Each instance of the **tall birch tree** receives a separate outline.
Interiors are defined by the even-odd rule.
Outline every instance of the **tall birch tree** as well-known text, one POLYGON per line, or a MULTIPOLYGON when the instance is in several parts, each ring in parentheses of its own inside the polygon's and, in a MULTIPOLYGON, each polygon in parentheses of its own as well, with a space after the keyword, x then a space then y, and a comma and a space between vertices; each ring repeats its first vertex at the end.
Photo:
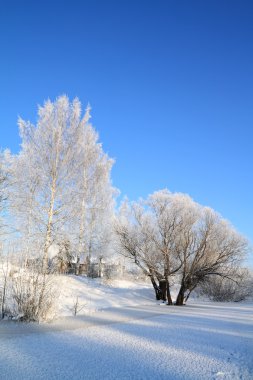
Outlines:
MULTIPOLYGON (((112 162, 104 155, 96 134, 89 122, 89 107, 83 117, 81 117, 81 104, 77 98, 71 103, 66 96, 60 96, 55 102, 47 101, 38 109, 38 121, 35 125, 20 118, 18 122, 22 143, 20 153, 13 158, 11 166, 12 180, 12 212, 16 216, 21 234, 27 237, 27 242, 35 240, 40 243, 43 259, 43 271, 47 270, 49 250, 51 245, 59 242, 68 235, 69 240, 83 242, 83 236, 87 231, 91 222, 86 214, 88 209, 97 210, 92 205, 92 197, 102 198, 99 194, 106 192, 99 170, 101 163, 106 162, 102 169, 107 171, 105 175, 107 182, 107 198, 111 201, 112 193, 110 181, 110 173, 112 162), (78 219, 80 222, 79 227, 75 226, 78 219), (98 151, 97 155, 91 153, 98 151), (101 182, 101 187, 97 186, 101 182), (92 139, 93 135, 97 137, 92 139)), ((104 200, 102 208, 106 209, 109 205, 104 200)), ((31 246, 26 249, 31 250, 31 246)))
POLYGON ((103 151, 102 146, 98 141, 98 135, 94 129, 88 121, 90 117, 90 108, 86 109, 86 125, 82 130, 78 140, 79 142, 78 147, 79 161, 83 163, 78 176, 78 190, 77 199, 79 206, 78 208, 76 225, 78 228, 78 241, 76 254, 77 268, 76 267, 77 274, 81 256, 86 257, 90 260, 95 255, 103 256, 106 252, 112 230, 112 221, 114 202, 114 198, 116 191, 111 184, 110 175, 113 162, 103 151))

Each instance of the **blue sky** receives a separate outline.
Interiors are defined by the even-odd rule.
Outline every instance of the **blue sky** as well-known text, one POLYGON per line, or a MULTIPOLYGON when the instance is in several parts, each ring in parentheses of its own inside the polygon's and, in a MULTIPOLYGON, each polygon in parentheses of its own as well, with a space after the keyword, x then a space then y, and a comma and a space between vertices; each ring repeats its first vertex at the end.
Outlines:
POLYGON ((116 162, 112 175, 114 185, 125 195, 134 200, 166 187, 173 191, 189 193, 197 202, 212 207, 233 223, 235 227, 253 242, 253 173, 252 169, 253 125, 253 1, 214 0, 196 1, 149 0, 42 1, 24 1, 0 2, 0 146, 10 148, 14 152, 18 151, 20 142, 16 123, 18 114, 25 119, 36 120, 37 105, 49 98, 54 99, 65 92, 70 98, 78 96, 84 107, 90 101, 92 108, 92 122, 98 131, 105 150, 116 162))

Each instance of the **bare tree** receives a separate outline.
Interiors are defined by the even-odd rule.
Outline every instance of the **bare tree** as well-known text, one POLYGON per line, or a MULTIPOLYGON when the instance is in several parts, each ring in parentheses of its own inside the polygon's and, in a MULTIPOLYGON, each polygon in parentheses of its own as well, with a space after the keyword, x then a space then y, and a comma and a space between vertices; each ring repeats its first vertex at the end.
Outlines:
POLYGON ((124 204, 122 208, 121 213, 115 224, 115 232, 119 240, 119 251, 133 260, 142 269, 144 273, 150 277, 153 286, 155 290, 157 299, 164 298, 158 283, 165 283, 165 290, 168 304, 172 304, 172 299, 170 291, 174 275, 178 272, 182 265, 176 256, 176 245, 178 237, 189 218, 194 218, 194 215, 189 213, 188 209, 192 207, 189 196, 178 194, 174 195, 165 190, 150 195, 147 201, 143 201, 130 205, 124 204))
POLYGON ((182 265, 180 271, 180 289, 176 301, 176 305, 182 305, 189 297, 192 291, 200 284, 205 281, 211 276, 218 276, 222 278, 227 278, 231 280, 235 279, 235 268, 238 268, 244 258, 248 248, 247 242, 242 236, 237 233, 231 225, 212 210, 208 208, 201 208, 199 218, 195 224, 194 223, 185 236, 185 230, 178 246, 178 253, 177 257, 182 265))
POLYGON ((179 290, 176 300, 176 305, 182 305, 189 297, 191 293, 200 283, 205 281, 207 277, 212 276, 228 277, 235 265, 240 263, 243 259, 247 250, 247 242, 225 221, 216 213, 210 209, 202 207, 193 201, 187 194, 173 194, 165 190, 152 194, 147 200, 129 205, 125 204, 115 223, 115 231, 119 244, 119 251, 124 255, 130 258, 150 277, 158 299, 161 295, 157 281, 164 280, 168 304, 172 304, 171 287, 176 281, 179 286, 179 290))
POLYGON ((159 263, 161 258, 156 256, 157 254, 154 249, 154 244, 150 240, 147 233, 143 233, 142 228, 137 222, 135 218, 135 212, 131 206, 126 202, 124 202, 121 208, 120 213, 116 219, 114 225, 114 229, 116 237, 116 243, 115 247, 116 251, 128 258, 140 268, 145 275, 149 277, 154 288, 157 300, 161 299, 162 295, 158 283, 161 276, 160 272, 156 270, 156 263, 159 263))

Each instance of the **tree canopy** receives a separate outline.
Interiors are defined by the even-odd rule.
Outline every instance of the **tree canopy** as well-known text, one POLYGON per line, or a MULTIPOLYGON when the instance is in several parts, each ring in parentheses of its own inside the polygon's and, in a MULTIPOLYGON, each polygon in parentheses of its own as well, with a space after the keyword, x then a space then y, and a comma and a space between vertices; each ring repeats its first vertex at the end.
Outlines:
POLYGON ((158 298, 160 297, 159 290, 159 282, 166 281, 167 302, 172 305, 171 288, 175 283, 179 286, 176 304, 181 305, 186 301, 192 291, 200 284, 206 281, 210 276, 233 277, 237 267, 245 256, 248 247, 247 242, 241 235, 237 233, 231 225, 212 209, 201 206, 192 200, 188 195, 177 193, 171 193, 165 189, 150 195, 147 200, 133 203, 124 203, 115 224, 115 232, 118 238, 118 247, 120 252, 132 260, 150 277, 158 298))

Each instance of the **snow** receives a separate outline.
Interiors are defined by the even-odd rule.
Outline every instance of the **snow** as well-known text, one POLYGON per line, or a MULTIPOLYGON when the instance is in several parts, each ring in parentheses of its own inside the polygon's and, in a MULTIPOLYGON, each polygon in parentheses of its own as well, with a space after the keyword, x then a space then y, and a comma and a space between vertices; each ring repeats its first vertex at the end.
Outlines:
POLYGON ((150 285, 150 281, 146 283, 142 282, 126 280, 117 280, 109 281, 98 279, 90 279, 86 277, 78 276, 71 276, 59 276, 57 280, 57 287, 59 290, 59 315, 64 316, 72 316, 73 305, 78 297, 78 301, 83 308, 78 315, 83 315, 102 309, 110 307, 135 306, 150 304, 151 306, 154 302, 153 297, 153 291, 150 285))
POLYGON ((153 292, 148 284, 134 284, 128 281, 104 285, 99 280, 90 281, 84 278, 62 277, 58 279, 62 292, 60 297, 61 309, 65 316, 52 324, 24 324, 4 321, 0 323, 0 380, 36 379, 40 380, 49 379, 160 379, 174 380, 181 379, 207 380, 212 379, 253 380, 253 303, 214 303, 195 300, 183 307, 163 307, 153 300, 153 292), (88 291, 79 302, 89 302, 88 309, 76 317, 71 316, 68 308, 71 304, 72 297, 79 291, 88 291))

